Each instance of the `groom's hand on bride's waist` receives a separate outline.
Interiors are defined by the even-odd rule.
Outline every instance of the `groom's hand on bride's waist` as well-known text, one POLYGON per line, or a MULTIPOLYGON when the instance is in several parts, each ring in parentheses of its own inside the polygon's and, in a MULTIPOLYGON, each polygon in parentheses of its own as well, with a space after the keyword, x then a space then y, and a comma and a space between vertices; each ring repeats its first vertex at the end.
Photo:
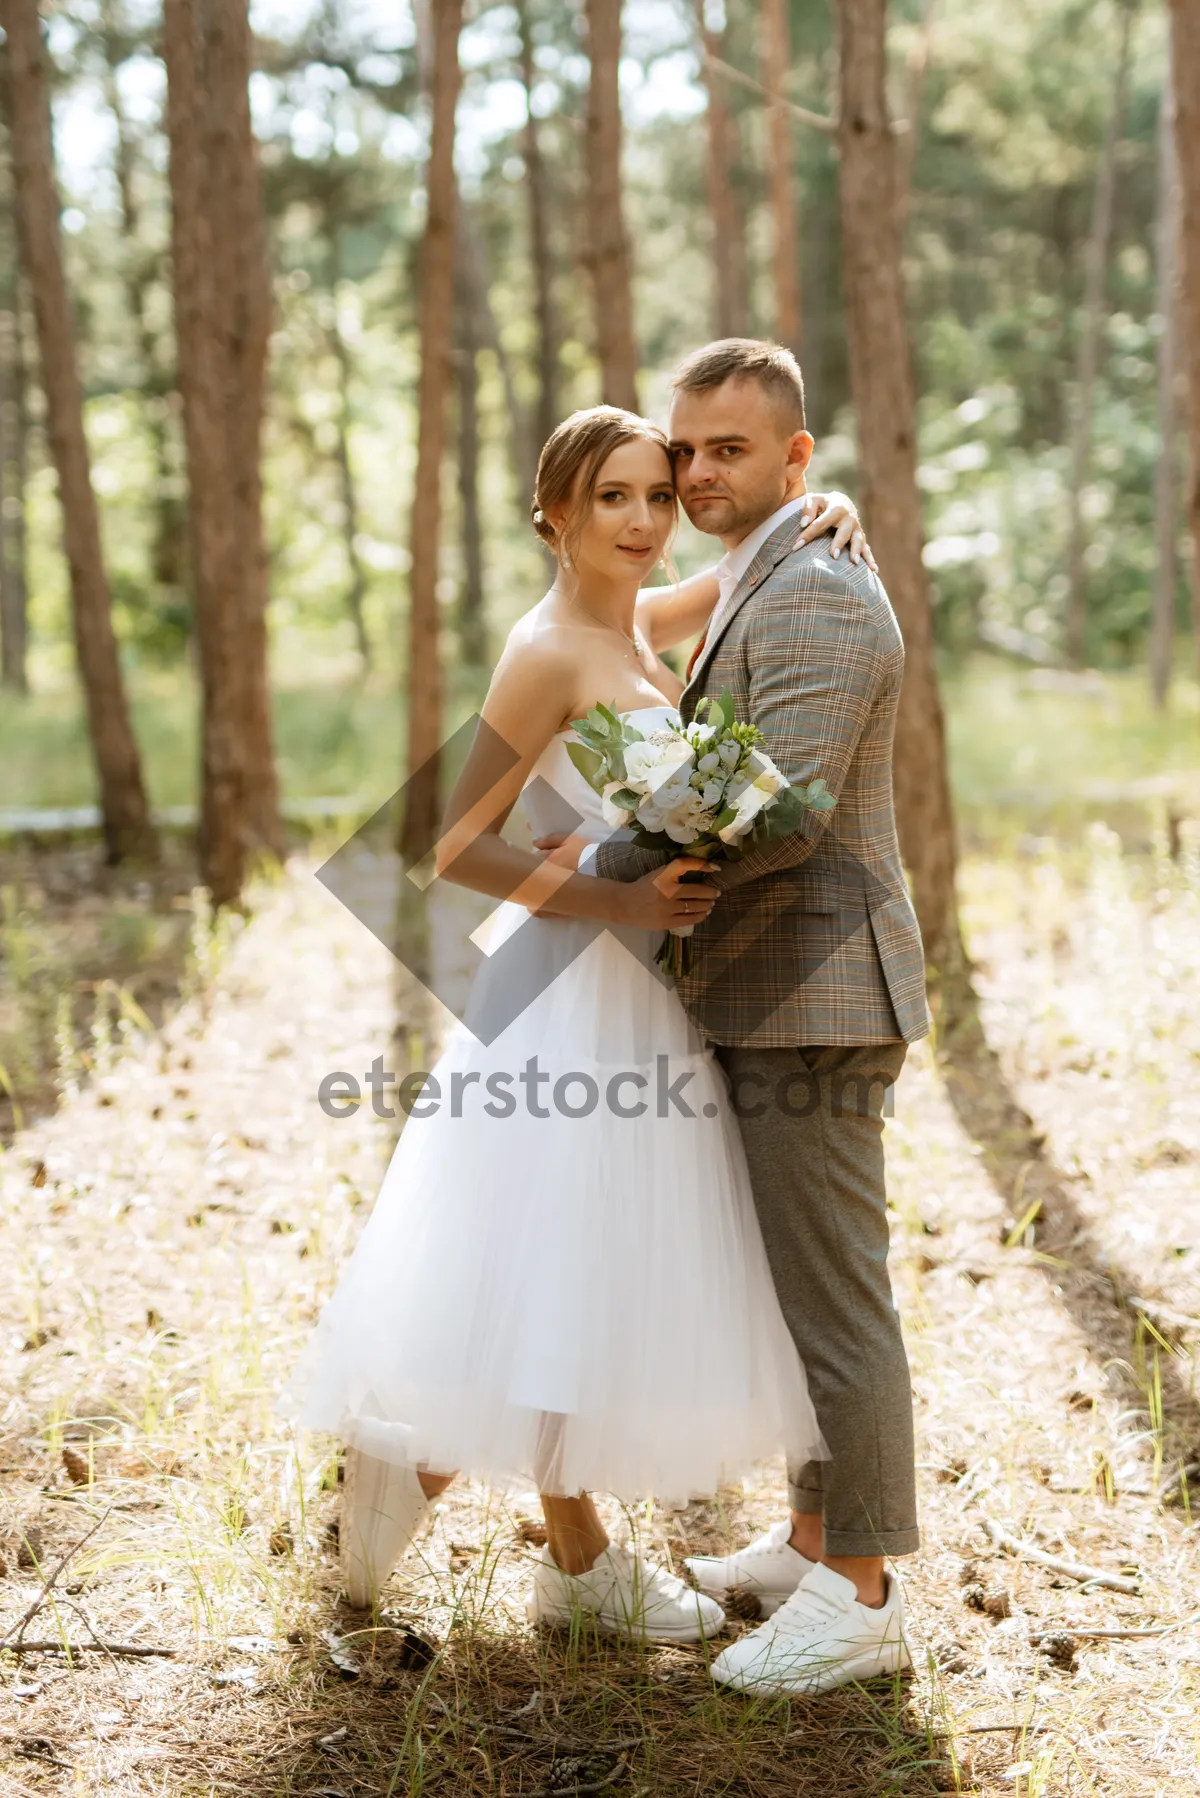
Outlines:
MULTIPOLYGON (((611 883, 615 888, 612 921, 621 925, 652 930, 679 929, 697 924, 707 918, 721 891, 711 881, 711 869, 708 863, 698 857, 680 856, 634 881, 626 883, 611 883), (709 879, 702 882, 694 878, 697 873, 708 873, 709 879)), ((535 847, 554 861, 565 847, 569 854, 580 839, 553 833, 535 840, 535 847)), ((578 865, 578 853, 575 849, 573 865, 578 865)))

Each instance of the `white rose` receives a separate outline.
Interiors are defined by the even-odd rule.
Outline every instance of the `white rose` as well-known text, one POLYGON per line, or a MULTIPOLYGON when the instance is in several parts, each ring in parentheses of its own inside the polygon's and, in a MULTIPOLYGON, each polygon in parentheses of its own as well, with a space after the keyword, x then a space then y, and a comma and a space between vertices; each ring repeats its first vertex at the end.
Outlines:
POLYGON ((661 742, 649 741, 630 744, 624 752, 625 767, 631 784, 635 783, 653 788, 673 770, 685 762, 690 767, 693 752, 682 738, 671 735, 661 742))
POLYGON ((641 801, 636 812, 637 821, 650 831, 661 831, 664 827, 667 815, 666 809, 659 805, 652 796, 641 801))
POLYGON ((717 833, 722 841, 729 843, 736 842, 750 831, 755 820, 764 807, 768 797, 753 785, 748 785, 739 796, 735 805, 735 818, 717 833))
POLYGON ((706 809, 711 809, 719 805, 724 793, 723 784, 719 781, 709 781, 704 786, 701 792, 701 799, 706 809))

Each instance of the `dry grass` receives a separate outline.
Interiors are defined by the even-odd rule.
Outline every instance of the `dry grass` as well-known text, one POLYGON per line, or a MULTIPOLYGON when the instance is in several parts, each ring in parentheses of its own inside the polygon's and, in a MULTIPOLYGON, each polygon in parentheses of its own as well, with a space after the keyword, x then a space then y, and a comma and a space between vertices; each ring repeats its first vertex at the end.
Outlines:
MULTIPOLYGON (((1099 838, 1085 893, 1067 882, 1055 857, 968 870, 968 910, 990 1049, 969 1029, 940 1064, 927 1047, 910 1057, 890 1134, 897 1270, 917 1389, 925 1550, 903 1566, 922 1661, 912 1678, 797 1705, 752 1704, 711 1690, 700 1651, 632 1649, 532 1634, 521 1621, 530 1547, 519 1501, 454 1490, 388 1589, 381 1627, 336 1608, 336 1465, 322 1444, 295 1443, 271 1411, 274 1395, 367 1210, 389 1145, 373 1120, 328 1121, 314 1102, 319 1077, 335 1067, 363 1070, 390 1040, 391 965, 299 868, 258 895, 250 922, 219 941, 194 928, 189 997, 160 1029, 129 1027, 0 1158, 4 1389, 0 1421, 0 1636, 23 1615, 58 1558, 96 1524, 25 1631, 28 1640, 93 1645, 81 1652, 0 1653, 0 1793, 65 1795, 504 1794, 582 1791, 862 1798, 946 1790, 1050 1798, 1085 1792, 1147 1797, 1200 1790, 1198 1562, 1185 1467, 1200 1457, 1189 1318, 1200 1316, 1200 869, 1162 855, 1138 871, 1099 838), (984 1531, 988 1518, 1079 1560, 1140 1575, 1137 1596, 1080 1586, 996 1552, 984 1531), (1168 1626, 1164 1635, 1087 1638, 1040 1650, 1043 1633, 1168 1626), (162 1652, 111 1657, 96 1642, 162 1652)), ((671 1552, 741 1540, 780 1512, 782 1470, 768 1467, 718 1504, 612 1520, 671 1552)))

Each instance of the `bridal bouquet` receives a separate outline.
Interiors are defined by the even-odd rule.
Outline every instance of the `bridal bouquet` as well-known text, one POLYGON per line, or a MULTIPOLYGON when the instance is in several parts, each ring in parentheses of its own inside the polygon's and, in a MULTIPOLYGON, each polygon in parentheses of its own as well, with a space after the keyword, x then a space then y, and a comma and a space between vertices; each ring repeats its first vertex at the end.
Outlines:
MULTIPOLYGON (((764 737, 754 725, 735 720, 732 696, 726 689, 719 700, 701 698, 691 725, 671 722, 644 735, 623 715, 599 703, 571 725, 579 741, 567 743, 568 755, 590 786, 602 796, 604 820, 614 828, 628 828, 639 847, 686 853, 707 860, 738 859, 748 845, 795 832, 805 811, 832 811, 836 800, 819 778, 803 788, 792 786, 763 750, 764 737)), ((691 927, 667 933, 655 959, 672 976, 686 975, 692 967, 691 927)))

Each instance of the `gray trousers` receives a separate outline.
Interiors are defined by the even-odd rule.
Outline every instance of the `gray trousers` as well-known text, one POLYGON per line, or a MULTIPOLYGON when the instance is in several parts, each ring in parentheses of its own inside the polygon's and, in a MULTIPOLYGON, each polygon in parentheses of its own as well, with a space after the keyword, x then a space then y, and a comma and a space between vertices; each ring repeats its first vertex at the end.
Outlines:
POLYGON ((743 1137, 758 1216, 784 1316, 805 1366, 814 1407, 831 1459, 789 1469, 789 1497, 795 1512, 823 1516, 826 1553, 852 1556, 903 1555, 918 1549, 910 1372, 887 1269, 888 1243, 882 1134, 884 1101, 904 1062, 906 1044, 892 1042, 854 1047, 716 1048, 743 1137))

